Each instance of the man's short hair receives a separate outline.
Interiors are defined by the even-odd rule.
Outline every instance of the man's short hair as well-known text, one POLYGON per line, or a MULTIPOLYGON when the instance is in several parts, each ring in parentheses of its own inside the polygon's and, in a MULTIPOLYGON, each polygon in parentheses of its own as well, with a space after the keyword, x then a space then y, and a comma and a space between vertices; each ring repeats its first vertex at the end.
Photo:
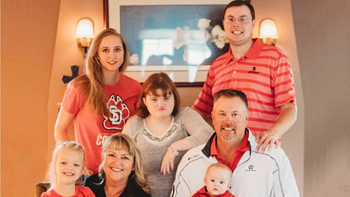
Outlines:
POLYGON ((220 97, 224 97, 229 98, 238 97, 243 101, 246 106, 246 107, 248 111, 248 103, 247 99, 246 94, 240 91, 231 89, 224 89, 226 90, 221 90, 215 94, 214 99, 214 106, 215 104, 220 97))
POLYGON ((227 5, 224 10, 223 15, 223 19, 224 19, 226 12, 227 9, 231 7, 236 7, 244 5, 246 5, 249 9, 251 13, 252 19, 252 21, 255 20, 255 11, 252 5, 246 1, 242 0, 235 0, 233 1, 232 1, 228 4, 227 5))

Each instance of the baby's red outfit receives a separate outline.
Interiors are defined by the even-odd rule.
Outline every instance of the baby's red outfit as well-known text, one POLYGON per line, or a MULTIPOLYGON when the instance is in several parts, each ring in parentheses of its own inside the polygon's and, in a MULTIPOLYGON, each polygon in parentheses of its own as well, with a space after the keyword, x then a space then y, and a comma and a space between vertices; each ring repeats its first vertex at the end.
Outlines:
MULTIPOLYGON (((212 197, 207 193, 206 188, 205 186, 203 187, 195 193, 192 197, 212 197)), ((233 195, 227 190, 224 194, 215 196, 213 197, 236 197, 233 195)))

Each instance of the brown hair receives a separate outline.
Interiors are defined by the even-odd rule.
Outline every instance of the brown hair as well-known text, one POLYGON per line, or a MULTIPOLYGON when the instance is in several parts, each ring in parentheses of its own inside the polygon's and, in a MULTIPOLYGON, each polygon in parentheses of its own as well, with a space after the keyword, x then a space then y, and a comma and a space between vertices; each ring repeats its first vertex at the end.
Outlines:
POLYGON ((227 9, 231 7, 235 7, 242 6, 244 5, 248 7, 251 13, 252 19, 252 21, 255 20, 255 11, 253 7, 249 2, 241 0, 236 0, 232 1, 228 4, 226 6, 223 13, 223 19, 224 19, 226 12, 227 9))
POLYGON ((224 90, 221 90, 215 94, 214 99, 214 106, 215 104, 220 97, 224 97, 229 98, 238 97, 243 101, 245 105, 247 110, 248 110, 248 103, 247 98, 245 94, 245 93, 242 92, 237 90, 228 89, 224 90))
POLYGON ((180 97, 178 92, 174 83, 169 77, 166 73, 160 72, 162 73, 155 73, 149 76, 146 80, 142 86, 141 96, 138 102, 137 107, 136 115, 140 116, 142 118, 146 118, 149 114, 147 107, 144 102, 144 98, 148 95, 153 94, 151 95, 158 96, 155 91, 158 89, 162 90, 164 98, 167 94, 172 94, 174 97, 175 103, 174 108, 172 112, 172 116, 175 116, 179 109, 180 103, 180 97))
POLYGON ((107 28, 98 34, 93 40, 86 57, 85 70, 86 74, 81 76, 76 79, 76 83, 80 88, 82 92, 87 98, 87 105, 91 107, 97 115, 106 116, 107 118, 110 114, 106 105, 107 98, 105 92, 104 87, 102 67, 98 59, 98 49, 101 42, 106 36, 112 35, 118 37, 121 41, 123 46, 124 54, 124 60, 122 64, 119 69, 120 72, 124 72, 129 64, 129 57, 128 48, 120 33, 119 35, 116 30, 111 28, 107 28))
POLYGON ((102 150, 103 162, 100 164, 99 169, 99 173, 100 177, 104 180, 106 176, 105 177, 104 165, 106 156, 106 152, 108 147, 112 148, 116 150, 127 149, 130 155, 132 155, 134 159, 133 163, 134 171, 130 173, 128 182, 129 181, 133 181, 134 182, 139 186, 145 189, 149 188, 148 187, 147 181, 144 174, 142 166, 142 160, 140 151, 132 139, 132 138, 125 134, 119 133, 115 134, 114 134, 107 138, 107 139, 103 144, 102 150))

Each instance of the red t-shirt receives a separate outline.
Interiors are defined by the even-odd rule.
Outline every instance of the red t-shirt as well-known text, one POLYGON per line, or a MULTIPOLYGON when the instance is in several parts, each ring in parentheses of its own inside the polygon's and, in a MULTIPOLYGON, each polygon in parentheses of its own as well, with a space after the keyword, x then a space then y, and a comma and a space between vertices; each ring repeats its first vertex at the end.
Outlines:
POLYGON ((119 82, 115 86, 104 85, 106 94, 109 99, 106 104, 112 116, 108 118, 96 115, 94 111, 89 106, 85 107, 87 99, 81 92, 79 88, 75 86, 74 81, 69 84, 63 98, 62 105, 62 109, 74 115, 75 140, 85 148, 85 163, 87 168, 93 171, 94 175, 98 173, 98 167, 101 163, 101 153, 102 145, 106 138, 112 134, 121 132, 127 120, 134 112, 136 105, 141 93, 141 86, 139 82, 125 75, 121 74, 119 82))
MULTIPOLYGON (((73 196, 70 197, 95 197, 94 193, 92 192, 90 188, 86 187, 82 187, 77 185, 76 186, 75 188, 76 192, 73 196)), ((52 189, 49 190, 49 191, 42 193, 41 197, 64 197, 57 193, 52 189)))

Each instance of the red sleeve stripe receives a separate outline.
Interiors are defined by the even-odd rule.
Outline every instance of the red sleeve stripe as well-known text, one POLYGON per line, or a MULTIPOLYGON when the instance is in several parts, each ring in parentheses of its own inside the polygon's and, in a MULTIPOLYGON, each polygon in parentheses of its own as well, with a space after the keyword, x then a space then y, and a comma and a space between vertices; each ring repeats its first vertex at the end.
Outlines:
POLYGON ((296 104, 296 102, 295 97, 291 97, 289 98, 279 102, 276 102, 275 105, 277 107, 281 106, 290 102, 293 102, 291 103, 296 104))
POLYGON ((277 100, 277 97, 287 95, 291 95, 289 93, 291 90, 294 94, 294 90, 291 88, 289 88, 283 91, 275 92, 275 97, 277 100))
POLYGON ((198 99, 197 100, 201 103, 199 104, 205 105, 211 108, 212 108, 212 104, 213 106, 212 102, 204 100, 205 99, 200 98, 198 99))
POLYGON ((294 89, 294 84, 290 78, 289 80, 280 82, 281 83, 275 84, 275 88, 278 88, 279 86, 288 85, 290 84, 294 89))
POLYGON ((276 79, 280 77, 287 76, 293 77, 292 76, 291 72, 287 71, 284 72, 282 72, 276 75, 276 79))

